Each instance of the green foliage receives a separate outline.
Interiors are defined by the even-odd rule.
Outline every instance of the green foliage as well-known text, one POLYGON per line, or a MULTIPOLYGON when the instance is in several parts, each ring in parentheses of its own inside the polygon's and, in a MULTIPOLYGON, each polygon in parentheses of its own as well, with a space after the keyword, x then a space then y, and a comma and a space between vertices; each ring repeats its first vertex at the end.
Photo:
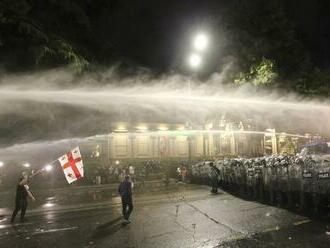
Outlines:
MULTIPOLYGON (((243 84, 248 82, 254 85, 258 86, 262 85, 267 86, 273 85, 277 78, 294 79, 299 72, 305 69, 304 65, 310 63, 308 53, 304 48, 296 33, 293 25, 288 19, 284 11, 283 2, 276 0, 269 0, 266 4, 264 0, 249 1, 232 0, 224 12, 225 20, 227 23, 226 35, 230 42, 228 42, 226 52, 235 58, 236 65, 239 69, 239 75, 233 80, 237 84, 243 84)), ((277 82, 278 86, 292 87, 292 85, 286 83, 282 80, 277 82)), ((222 22, 218 25, 223 25, 222 22)))
MULTIPOLYGON (((179 31, 175 27, 165 30, 174 33, 164 34, 162 39, 158 30, 162 30, 152 20, 160 19, 157 11, 161 9, 170 16, 176 6, 179 12, 188 7, 178 1, 160 3, 156 1, 146 0, 143 5, 138 1, 94 0, 87 1, 75 0, 66 1, 52 0, 0 0, 0 63, 6 70, 29 70, 66 65, 70 65, 78 72, 82 72, 90 60, 99 64, 110 64, 125 53, 132 57, 126 60, 143 57, 151 44, 156 50, 169 45, 165 36, 174 36, 179 31), (167 42, 161 43, 154 38, 162 40, 167 42)), ((233 61, 233 69, 230 73, 230 83, 234 82, 239 85, 249 83, 258 87, 272 87, 276 82, 276 86, 298 91, 299 93, 311 95, 319 94, 329 96, 329 71, 317 68, 310 58, 309 51, 304 47, 306 41, 297 29, 286 12, 288 1, 284 0, 231 0, 229 1, 215 1, 213 14, 210 15, 213 40, 212 46, 218 46, 218 50, 212 49, 211 53, 214 61, 222 60, 223 64, 233 61)), ((156 54, 154 59, 149 59, 150 64, 157 63, 158 59, 156 54)), ((208 6, 212 1, 205 1, 208 6)))
MULTIPOLYGON (((45 13, 49 15, 43 20, 36 18, 35 8, 38 3, 34 1, 20 0, 15 1, 3 0, 0 3, 0 54, 1 52, 0 62, 9 70, 34 69, 51 67, 65 65, 71 65, 75 71, 79 73, 88 65, 87 59, 75 48, 67 35, 63 32, 56 33, 56 28, 46 22, 54 23, 54 19, 59 19, 59 16, 53 15, 57 11, 45 13)), ((80 24, 86 24, 86 19, 84 13, 77 3, 70 3, 60 5, 64 12, 72 14, 80 24)), ((48 1, 45 5, 57 6, 58 1, 48 1)), ((58 11, 59 15, 64 13, 58 11)), ((64 25, 61 27, 64 32, 64 25)))
POLYGON ((236 84, 241 85, 246 83, 250 83, 256 86, 268 85, 269 84, 274 83, 278 75, 275 70, 275 67, 274 62, 268 59, 262 58, 262 59, 259 63, 253 64, 250 68, 249 72, 245 73, 240 73, 237 79, 233 80, 236 84))
POLYGON ((36 64, 38 65, 49 62, 49 61, 53 62, 52 64, 57 61, 68 64, 73 67, 73 68, 76 72, 81 73, 85 68, 88 64, 88 61, 80 55, 75 52, 70 44, 63 40, 59 39, 55 39, 41 47, 40 52, 37 57, 36 60, 36 64))

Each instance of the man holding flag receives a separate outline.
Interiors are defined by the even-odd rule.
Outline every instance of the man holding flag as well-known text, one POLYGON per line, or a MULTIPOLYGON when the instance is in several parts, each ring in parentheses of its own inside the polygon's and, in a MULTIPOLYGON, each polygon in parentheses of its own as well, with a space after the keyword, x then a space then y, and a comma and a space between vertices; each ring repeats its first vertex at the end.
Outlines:
POLYGON ((17 187, 16 191, 15 208, 12 214, 11 221, 11 223, 13 223, 18 212, 21 211, 21 222, 24 222, 25 214, 27 207, 28 203, 27 198, 30 197, 34 202, 35 200, 35 199, 32 193, 30 192, 28 184, 28 175, 26 174, 24 174, 20 179, 18 184, 17 187))
MULTIPOLYGON (((43 168, 32 174, 30 177, 26 174, 21 177, 17 186, 15 204, 15 208, 12 214, 11 223, 13 223, 18 212, 21 211, 21 221, 24 221, 25 214, 27 207, 27 198, 30 197, 34 201, 36 200, 31 192, 30 192, 28 184, 28 180, 41 173, 45 171, 49 171, 52 169, 52 165, 56 160, 51 163, 47 165, 43 168)), ((79 147, 77 147, 72 150, 59 158, 58 160, 60 163, 67 181, 70 184, 75 181, 84 177, 83 163, 79 147)))

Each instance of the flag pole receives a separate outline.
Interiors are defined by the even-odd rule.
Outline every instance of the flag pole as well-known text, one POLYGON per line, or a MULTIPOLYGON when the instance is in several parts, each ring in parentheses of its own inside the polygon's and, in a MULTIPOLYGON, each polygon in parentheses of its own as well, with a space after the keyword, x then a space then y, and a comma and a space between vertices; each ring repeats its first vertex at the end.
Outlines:
MULTIPOLYGON (((30 176, 28 177, 31 178, 32 178, 40 174, 47 169, 44 168, 46 167, 43 168, 38 170, 30 176)), ((48 165, 52 165, 53 164, 57 161, 59 160, 57 159, 55 160, 51 161, 53 162, 48 163, 48 165)))
MULTIPOLYGON (((41 169, 40 169, 34 173, 30 176, 28 177, 31 178, 32 178, 40 174, 46 170, 46 166, 44 167, 41 169)), ((60 162, 58 163, 62 164, 61 163, 59 160, 59 157, 58 159, 51 161, 53 162, 48 163, 48 165, 51 165, 58 161, 60 162)), ((79 146, 75 147, 78 148, 79 153, 80 153, 79 146)), ((62 169, 64 170, 64 166, 62 169)), ((81 156, 80 159, 81 161, 81 156)))

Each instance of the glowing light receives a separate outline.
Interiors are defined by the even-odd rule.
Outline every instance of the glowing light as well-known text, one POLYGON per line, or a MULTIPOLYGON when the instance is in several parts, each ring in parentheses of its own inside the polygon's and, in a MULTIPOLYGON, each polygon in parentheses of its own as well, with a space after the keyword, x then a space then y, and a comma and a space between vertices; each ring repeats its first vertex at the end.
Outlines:
POLYGON ((4 166, 4 162, 0 161, 0 168, 4 166))
POLYGON ((53 169, 52 165, 46 165, 44 168, 47 172, 51 171, 53 169))
POLYGON ((120 161, 118 160, 116 160, 115 163, 117 165, 119 165, 120 161))
POLYGON ((139 125, 141 126, 137 126, 137 129, 141 131, 145 131, 148 130, 148 127, 144 125, 139 125))
POLYGON ((21 165, 27 168, 31 167, 30 166, 30 164, 28 163, 24 163, 21 165))
POLYGON ((52 203, 49 202, 43 205, 43 206, 47 208, 52 207, 56 204, 52 203))
POLYGON ((161 126, 160 126, 157 128, 161 131, 167 131, 169 128, 167 126, 163 125, 161 126))
POLYGON ((115 129, 115 131, 120 132, 126 132, 127 130, 127 129, 124 125, 120 125, 116 128, 118 129, 115 129))
POLYGON ((206 46, 207 48, 208 42, 208 37, 204 34, 198 34, 195 38, 194 43, 194 47, 195 49, 200 51, 205 50, 206 46))
POLYGON ((189 64, 190 66, 195 68, 199 66, 200 66, 200 65, 202 61, 201 57, 200 56, 196 54, 192 54, 189 58, 189 64))
POLYGON ((176 128, 176 130, 181 131, 185 130, 185 126, 183 125, 177 125, 176 128))

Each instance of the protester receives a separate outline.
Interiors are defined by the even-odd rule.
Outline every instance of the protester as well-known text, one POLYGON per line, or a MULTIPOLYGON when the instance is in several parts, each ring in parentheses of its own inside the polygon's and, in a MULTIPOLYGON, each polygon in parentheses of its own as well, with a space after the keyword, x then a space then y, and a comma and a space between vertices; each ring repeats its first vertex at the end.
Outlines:
POLYGON ((211 188, 212 186, 211 193, 213 194, 217 194, 218 192, 218 176, 220 173, 219 169, 215 166, 213 162, 210 162, 209 165, 211 169, 210 173, 212 174, 210 175, 211 181, 211 188))
POLYGON ((141 170, 138 171, 139 177, 143 185, 144 185, 146 178, 146 170, 145 166, 141 166, 143 167, 139 169, 141 170))
POLYGON ((129 165, 129 174, 131 178, 132 182, 134 182, 134 177, 135 179, 134 173, 135 175, 135 169, 133 165, 129 165))
POLYGON ((120 183, 118 190, 120 197, 121 195, 122 207, 122 212, 124 219, 127 224, 131 222, 129 219, 130 215, 133 210, 132 191, 132 183, 130 180, 130 176, 128 175, 126 175, 124 181, 120 183))
POLYGON ((114 170, 114 172, 113 172, 116 179, 118 180, 119 178, 119 170, 117 166, 114 170))
POLYGON ((181 178, 181 167, 180 166, 176 168, 178 169, 176 170, 178 179, 179 181, 181 178))
POLYGON ((35 199, 31 192, 29 191, 28 180, 28 175, 23 175, 25 176, 21 177, 17 186, 16 194, 15 207, 11 219, 11 223, 13 223, 18 212, 21 211, 21 222, 24 222, 25 214, 27 207, 28 203, 27 199, 28 195, 34 202, 35 200, 35 199))
POLYGON ((147 161, 145 165, 145 177, 147 180, 149 175, 150 169, 150 161, 147 161))
POLYGON ((188 176, 188 171, 186 167, 184 165, 181 169, 181 172, 182 182, 185 182, 186 180, 187 174, 188 176))

